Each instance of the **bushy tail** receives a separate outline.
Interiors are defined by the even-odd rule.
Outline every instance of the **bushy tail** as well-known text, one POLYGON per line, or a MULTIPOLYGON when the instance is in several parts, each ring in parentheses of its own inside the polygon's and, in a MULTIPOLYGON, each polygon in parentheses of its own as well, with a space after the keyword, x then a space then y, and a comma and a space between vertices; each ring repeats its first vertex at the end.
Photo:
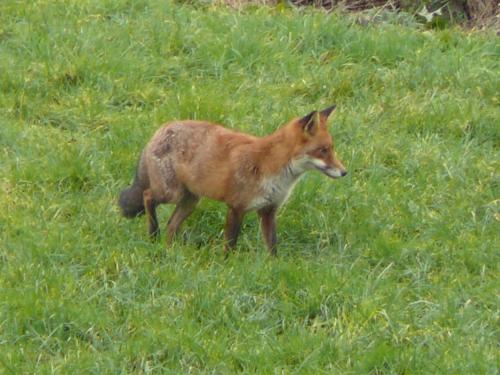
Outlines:
POLYGON ((146 170, 143 169, 145 168, 141 168, 142 160, 141 160, 137 169, 133 184, 129 187, 123 190, 120 194, 118 202, 120 207, 121 207, 122 213, 125 217, 132 218, 144 214, 143 192, 148 184, 146 183, 147 179, 146 173, 140 173, 146 170))
POLYGON ((125 189, 120 193, 119 202, 119 206, 121 207, 122 213, 125 217, 132 218, 144 214, 143 189, 139 185, 133 184, 133 185, 125 189))

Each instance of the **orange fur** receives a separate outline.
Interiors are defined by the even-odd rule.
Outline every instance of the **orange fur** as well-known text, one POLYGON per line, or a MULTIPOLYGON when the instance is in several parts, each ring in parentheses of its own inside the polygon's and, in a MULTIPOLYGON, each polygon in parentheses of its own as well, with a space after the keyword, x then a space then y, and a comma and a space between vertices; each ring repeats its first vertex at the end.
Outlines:
POLYGON ((340 177, 346 174, 345 169, 335 153, 332 139, 326 124, 328 117, 335 107, 330 107, 320 112, 315 111, 304 117, 295 119, 268 136, 258 137, 230 130, 219 125, 200 121, 176 121, 166 124, 156 132, 142 153, 134 185, 122 193, 120 200, 124 212, 134 211, 127 208, 129 191, 142 191, 146 204, 143 208, 149 217, 150 233, 155 236, 158 232, 155 210, 156 205, 163 203, 176 203, 176 211, 169 222, 167 238, 171 239, 184 219, 191 213, 200 197, 205 197, 226 203, 230 209, 226 226, 227 247, 234 247, 243 215, 250 210, 258 209, 267 245, 271 253, 275 253, 275 211, 286 199, 294 184, 304 171, 316 169, 331 177, 340 177))

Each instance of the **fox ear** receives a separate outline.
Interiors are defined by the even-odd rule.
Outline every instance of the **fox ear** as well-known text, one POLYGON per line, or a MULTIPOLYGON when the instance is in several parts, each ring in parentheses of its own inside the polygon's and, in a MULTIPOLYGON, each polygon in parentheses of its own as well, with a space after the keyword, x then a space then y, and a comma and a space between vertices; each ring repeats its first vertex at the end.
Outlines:
POLYGON ((333 105, 321 111, 320 114, 321 117, 326 120, 330 115, 331 113, 335 111, 336 107, 336 105, 333 105))
POLYGON ((299 120, 299 124, 302 128, 304 132, 309 134, 312 135, 315 133, 317 128, 319 124, 319 118, 318 113, 317 111, 313 111, 299 120))

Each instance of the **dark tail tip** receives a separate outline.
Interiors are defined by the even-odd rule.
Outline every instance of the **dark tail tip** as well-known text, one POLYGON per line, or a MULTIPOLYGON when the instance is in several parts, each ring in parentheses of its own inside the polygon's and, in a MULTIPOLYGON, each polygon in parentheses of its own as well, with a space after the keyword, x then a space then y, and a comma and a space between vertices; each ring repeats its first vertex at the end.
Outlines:
POLYGON ((143 191, 139 186, 132 185, 121 192, 118 202, 124 217, 131 218, 144 214, 143 191))

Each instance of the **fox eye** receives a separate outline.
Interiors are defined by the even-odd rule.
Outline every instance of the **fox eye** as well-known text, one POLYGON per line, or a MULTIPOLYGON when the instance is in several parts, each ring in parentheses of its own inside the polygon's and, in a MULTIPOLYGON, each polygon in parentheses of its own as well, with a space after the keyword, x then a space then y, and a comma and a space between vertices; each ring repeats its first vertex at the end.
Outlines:
POLYGON ((321 154, 326 154, 328 152, 328 148, 326 147, 321 147, 319 150, 321 154))

